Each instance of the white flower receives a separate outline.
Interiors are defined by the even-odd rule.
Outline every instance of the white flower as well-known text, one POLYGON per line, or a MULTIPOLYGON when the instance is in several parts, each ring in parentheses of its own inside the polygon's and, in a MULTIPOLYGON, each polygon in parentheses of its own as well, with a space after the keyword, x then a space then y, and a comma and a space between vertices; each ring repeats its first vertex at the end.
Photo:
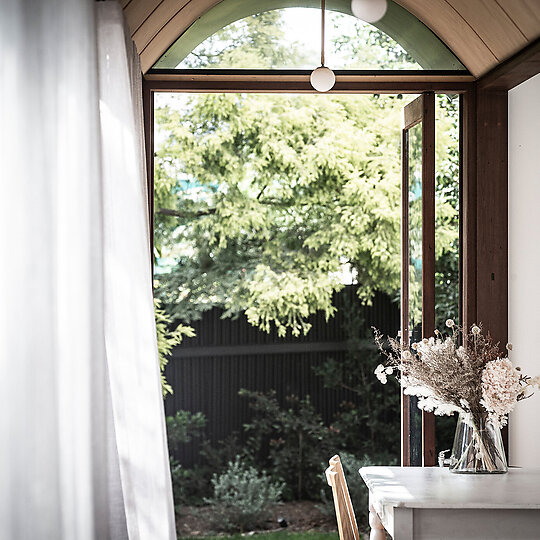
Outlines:
POLYGON ((453 320, 451 319, 447 319, 445 323, 445 325, 449 328, 451 328, 455 326, 455 324, 453 320))
POLYGON ((403 383, 405 387, 404 390, 404 394, 409 395, 420 397, 431 397, 433 394, 432 390, 426 387, 421 385, 417 382, 410 380, 404 380, 403 383))
POLYGON ((433 392, 430 388, 428 388, 412 381, 406 381, 407 386, 404 389, 404 394, 418 397, 417 407, 421 409, 439 416, 450 415, 459 410, 459 408, 449 403, 441 401, 433 392))
POLYGON ((403 350, 405 351, 402 351, 401 356, 403 360, 409 361, 413 359, 411 352, 407 350, 403 350))
POLYGON ((386 369, 384 365, 380 364, 379 364, 374 371, 374 373, 379 381, 383 384, 386 384, 387 380, 386 369))
POLYGON ((507 414, 512 411, 517 401, 518 396, 521 391, 520 378, 519 373, 513 366, 508 358, 492 360, 486 364, 482 373, 482 396, 481 403, 492 415, 496 419, 503 421, 507 414))
POLYGON ((476 325, 473 325, 471 329, 471 331, 473 335, 477 335, 481 333, 481 329, 476 325))

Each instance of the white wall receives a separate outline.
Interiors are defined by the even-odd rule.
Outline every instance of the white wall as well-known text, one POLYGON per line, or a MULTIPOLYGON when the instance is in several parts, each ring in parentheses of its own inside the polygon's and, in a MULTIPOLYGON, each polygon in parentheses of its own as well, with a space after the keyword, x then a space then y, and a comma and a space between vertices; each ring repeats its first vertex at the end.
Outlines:
MULTIPOLYGON (((513 345, 511 360, 529 375, 540 375, 540 74, 509 91, 509 340, 513 345)), ((511 466, 540 466, 540 390, 536 395, 518 404, 509 421, 509 456, 511 466)))

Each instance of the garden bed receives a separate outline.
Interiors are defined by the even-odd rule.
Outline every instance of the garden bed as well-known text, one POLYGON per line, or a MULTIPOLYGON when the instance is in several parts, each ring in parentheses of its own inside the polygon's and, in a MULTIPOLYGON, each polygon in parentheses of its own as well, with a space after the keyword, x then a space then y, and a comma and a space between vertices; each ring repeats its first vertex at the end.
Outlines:
MULTIPOLYGON (((327 514, 321 511, 321 503, 309 501, 296 501, 279 504, 273 514, 272 519, 267 521, 264 530, 269 531, 297 532, 336 533, 337 540, 337 528, 336 519, 333 514, 327 514), (288 524, 283 528, 278 521, 281 517, 288 524)), ((203 538, 215 535, 215 531, 211 530, 209 526, 212 509, 209 505, 196 507, 188 506, 182 508, 177 524, 178 538, 203 538)))

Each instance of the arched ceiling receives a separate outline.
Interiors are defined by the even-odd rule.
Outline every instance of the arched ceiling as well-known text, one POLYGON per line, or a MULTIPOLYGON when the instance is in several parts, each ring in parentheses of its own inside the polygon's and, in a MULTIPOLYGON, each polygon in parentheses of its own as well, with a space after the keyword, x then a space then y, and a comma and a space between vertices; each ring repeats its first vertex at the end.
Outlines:
MULTIPOLYGON (((415 16, 436 34, 460 60, 474 76, 479 77, 532 42, 540 36, 540 0, 393 0, 415 16)), ((145 73, 191 24, 221 0, 120 0, 133 38, 141 57, 142 68, 145 73)), ((244 0, 252 3, 258 0, 244 0)))

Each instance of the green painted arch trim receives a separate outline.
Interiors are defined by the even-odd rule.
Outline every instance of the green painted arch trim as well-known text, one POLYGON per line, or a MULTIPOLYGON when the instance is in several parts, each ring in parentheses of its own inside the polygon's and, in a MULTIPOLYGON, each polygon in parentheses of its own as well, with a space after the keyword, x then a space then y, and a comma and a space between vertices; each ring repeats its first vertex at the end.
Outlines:
MULTIPOLYGON (((153 68, 173 69, 201 43, 222 28, 234 22, 255 14, 278 9, 294 7, 320 8, 320 0, 223 0, 196 20, 171 46, 155 64, 153 68)), ((391 37, 407 51, 423 69, 434 70, 466 70, 464 66, 439 38, 420 21, 406 10, 391 0, 388 0, 388 9, 382 20, 373 25, 391 37)), ((326 9, 353 16, 350 0, 328 0, 326 9)))

